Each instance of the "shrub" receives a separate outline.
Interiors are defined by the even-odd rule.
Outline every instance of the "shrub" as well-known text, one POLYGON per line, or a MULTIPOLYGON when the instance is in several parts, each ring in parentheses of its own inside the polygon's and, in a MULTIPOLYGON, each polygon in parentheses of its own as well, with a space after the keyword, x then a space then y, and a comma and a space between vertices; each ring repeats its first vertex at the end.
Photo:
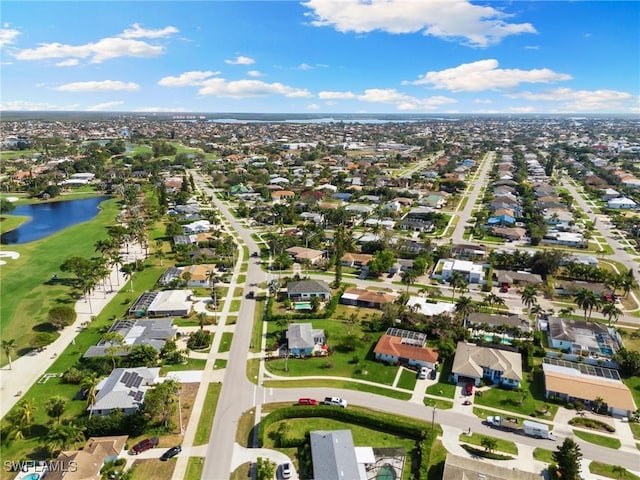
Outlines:
POLYGON ((204 330, 198 330, 190 335, 187 344, 187 348, 194 350, 207 348, 211 342, 211 337, 210 333, 204 330))
POLYGON ((72 367, 64 373, 61 380, 65 383, 74 384, 80 384, 83 379, 87 373, 82 371, 75 367, 72 367))
POLYGON ((62 329, 67 326, 71 325, 77 319, 77 314, 73 307, 63 305, 51 307, 48 312, 48 322, 52 325, 58 330, 62 329))

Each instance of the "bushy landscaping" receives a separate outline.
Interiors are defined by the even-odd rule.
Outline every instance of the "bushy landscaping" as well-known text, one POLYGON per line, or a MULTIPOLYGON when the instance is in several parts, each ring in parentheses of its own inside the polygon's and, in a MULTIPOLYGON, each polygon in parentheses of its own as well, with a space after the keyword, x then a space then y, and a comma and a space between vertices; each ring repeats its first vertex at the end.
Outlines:
POLYGON ((606 464, 600 462, 592 461, 589 465, 589 471, 593 474, 615 479, 620 480, 640 480, 640 477, 630 472, 622 467, 606 464))
POLYGON ((494 450, 500 451, 506 453, 517 455, 518 451, 516 444, 514 442, 500 439, 495 437, 491 437, 474 433, 468 436, 465 432, 459 435, 459 441, 473 445, 479 446, 483 446, 483 440, 488 438, 495 442, 495 446, 494 450))
POLYGON ((615 427, 604 422, 595 419, 583 417, 573 417, 569 422, 570 425, 576 426, 580 426, 597 430, 604 431, 612 433, 616 431, 615 427))

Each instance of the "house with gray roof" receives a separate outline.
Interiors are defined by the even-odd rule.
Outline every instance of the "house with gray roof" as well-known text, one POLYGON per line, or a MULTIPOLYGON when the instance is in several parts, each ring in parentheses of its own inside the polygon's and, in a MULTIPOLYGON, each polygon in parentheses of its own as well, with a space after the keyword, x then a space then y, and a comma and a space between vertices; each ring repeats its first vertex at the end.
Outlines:
POLYGON ((510 480, 514 479, 523 480, 541 480, 546 477, 539 473, 528 472, 509 467, 505 467, 484 461, 458 456, 448 453, 445 462, 442 480, 468 480, 472 479, 493 480, 510 480))
POLYGON ((520 353, 493 348, 483 347, 471 343, 459 342, 457 347, 452 369, 455 384, 460 381, 473 382, 477 388, 483 378, 506 387, 518 388, 522 379, 522 359, 520 353))
POLYGON ((344 430, 324 431, 319 430, 310 432, 310 440, 313 468, 313 476, 314 480, 367 480, 366 465, 358 462, 351 432, 350 430, 344 430))
POLYGON ((325 351, 322 349, 325 345, 326 339, 325 333, 323 329, 313 329, 312 323, 294 323, 289 325, 286 333, 286 337, 288 344, 288 348, 291 354, 295 356, 309 356, 317 352, 325 351))
MULTIPOLYGON (((137 320, 126 319, 114 322, 108 333, 114 332, 120 334, 123 338, 122 346, 126 347, 119 350, 115 355, 122 356, 127 356, 129 347, 140 345, 147 345, 152 347, 160 353, 167 339, 174 338, 178 329, 173 327, 173 319, 137 320)), ((114 346, 114 342, 101 340, 97 345, 91 346, 83 356, 83 358, 101 357, 106 355, 109 348, 114 346)))
POLYGON ((289 282, 287 285, 287 296, 292 300, 310 299, 314 297, 319 297, 325 300, 329 300, 331 292, 328 284, 324 281, 310 280, 289 282))
POLYGON ((139 410, 143 403, 145 394, 158 380, 160 368, 156 368, 139 367, 137 368, 115 368, 108 377, 100 382, 96 388, 97 393, 95 403, 89 406, 88 410, 94 415, 109 415, 113 410, 118 409, 122 410, 126 414, 132 414, 139 410))

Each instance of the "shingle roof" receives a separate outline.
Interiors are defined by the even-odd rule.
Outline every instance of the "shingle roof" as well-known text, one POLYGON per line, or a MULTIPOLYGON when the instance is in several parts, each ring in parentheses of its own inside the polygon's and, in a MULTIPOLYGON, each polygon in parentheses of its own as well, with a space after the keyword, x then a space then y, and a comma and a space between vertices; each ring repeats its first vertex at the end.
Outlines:
POLYGON ((381 336, 374 350, 374 353, 383 354, 393 356, 400 358, 404 358, 432 363, 437 363, 439 356, 437 351, 428 347, 420 347, 420 346, 402 343, 402 338, 397 336, 393 336, 385 334, 381 336))
POLYGON ((491 348, 476 346, 478 345, 463 342, 459 342, 457 348, 452 369, 452 373, 477 378, 483 377, 483 367, 503 372, 501 377, 512 380, 522 381, 522 359, 519 353, 491 348))
POLYGON ((301 280, 303 281, 291 282, 287 283, 287 291, 289 295, 294 294, 316 293, 320 292, 323 293, 330 294, 330 287, 326 283, 322 281, 310 280, 301 280))
POLYGON ((356 480, 360 478, 358 467, 352 436, 350 430, 337 430, 333 431, 314 431, 310 432, 310 438, 313 466, 314 480, 356 480))

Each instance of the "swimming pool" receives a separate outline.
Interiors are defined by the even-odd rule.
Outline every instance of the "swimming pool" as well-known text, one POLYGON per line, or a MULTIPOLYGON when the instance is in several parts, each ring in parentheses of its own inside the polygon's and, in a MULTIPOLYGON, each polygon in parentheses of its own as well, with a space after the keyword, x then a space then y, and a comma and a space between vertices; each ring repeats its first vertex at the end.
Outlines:
POLYGON ((20 480, 39 480, 40 478, 40 474, 36 473, 31 473, 23 478, 22 476, 20 480))
POLYGON ((377 474, 376 476, 376 480, 394 480, 396 479, 396 475, 395 470, 391 465, 387 464, 385 464, 379 469, 377 474))
POLYGON ((297 302, 293 304, 294 309, 297 310, 311 310, 312 308, 312 306, 310 302, 297 302))

